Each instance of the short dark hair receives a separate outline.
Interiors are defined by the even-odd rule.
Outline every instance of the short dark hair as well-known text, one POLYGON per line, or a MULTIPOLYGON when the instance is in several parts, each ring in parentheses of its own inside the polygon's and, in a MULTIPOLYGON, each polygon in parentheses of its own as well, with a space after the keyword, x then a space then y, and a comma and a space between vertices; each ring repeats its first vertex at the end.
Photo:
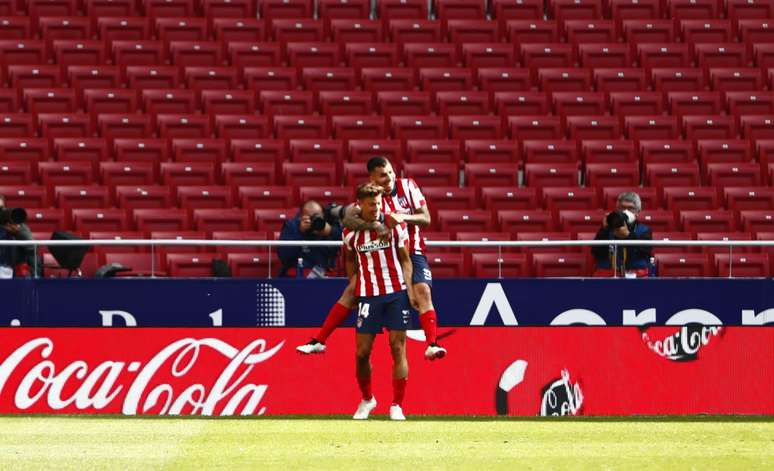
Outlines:
POLYGON ((376 168, 385 167, 390 163, 385 157, 377 156, 378 157, 373 157, 368 160, 367 165, 367 169, 369 174, 375 170, 376 168))
POLYGON ((367 198, 375 197, 383 193, 383 188, 371 182, 362 184, 357 187, 357 199, 360 200, 367 198))

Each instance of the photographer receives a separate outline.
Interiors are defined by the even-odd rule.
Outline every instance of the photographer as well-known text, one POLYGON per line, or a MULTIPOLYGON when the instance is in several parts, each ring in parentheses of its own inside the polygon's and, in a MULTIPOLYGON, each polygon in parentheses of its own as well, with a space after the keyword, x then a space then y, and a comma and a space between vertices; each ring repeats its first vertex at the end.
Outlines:
MULTIPOLYGON (((0 246, 0 279, 32 277, 36 267, 40 273, 41 263, 36 263, 34 246, 0 246)), ((26 218, 26 211, 18 208, 11 209, 5 207, 5 197, 0 194, 0 240, 33 240, 29 227, 25 224, 26 218)))
MULTIPOLYGON (((603 226, 596 235, 595 240, 652 240, 652 231, 648 226, 638 221, 638 216, 641 210, 641 200, 638 194, 633 192, 623 192, 617 198, 616 210, 607 214, 603 221, 603 226)), ((652 249, 650 246, 617 246, 596 246, 591 249, 596 262, 596 268, 594 276, 603 276, 624 275, 628 277, 647 277, 649 273, 651 253, 652 249)))
MULTIPOLYGON (((292 219, 284 223, 279 240, 313 241, 341 241, 341 227, 340 223, 342 207, 334 204, 329 205, 324 208, 315 201, 307 201, 301 208, 299 213, 292 219)), ((280 247, 278 253, 282 263, 282 268, 278 276, 299 276, 297 272, 298 260, 302 258, 304 271, 303 277, 323 277, 335 268, 339 247, 332 247, 291 246, 293 247, 280 247)))

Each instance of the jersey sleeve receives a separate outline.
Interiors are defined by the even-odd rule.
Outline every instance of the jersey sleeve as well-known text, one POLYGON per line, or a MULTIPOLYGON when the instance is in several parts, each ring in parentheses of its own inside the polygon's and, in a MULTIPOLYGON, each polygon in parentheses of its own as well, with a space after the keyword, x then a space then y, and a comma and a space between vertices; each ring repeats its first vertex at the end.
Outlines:
POLYGON ((419 187, 413 179, 409 179, 409 195, 411 203, 414 208, 420 208, 426 205, 426 200, 424 196, 419 187))

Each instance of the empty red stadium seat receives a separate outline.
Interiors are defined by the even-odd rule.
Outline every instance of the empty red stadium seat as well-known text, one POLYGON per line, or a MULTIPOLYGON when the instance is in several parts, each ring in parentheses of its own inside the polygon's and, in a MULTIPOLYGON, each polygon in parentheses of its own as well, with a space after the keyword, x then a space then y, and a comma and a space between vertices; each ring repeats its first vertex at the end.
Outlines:
POLYGON ((388 137, 389 133, 385 116, 358 115, 356 116, 335 116, 331 118, 331 123, 333 127, 333 136, 337 139, 341 139, 345 140, 352 139, 382 139, 388 137))
POLYGON ((248 210, 234 208, 222 209, 197 208, 192 210, 192 218, 193 224, 196 230, 208 232, 217 231, 244 231, 253 229, 252 220, 248 210))
POLYGON ((485 67, 483 68, 478 68, 476 72, 480 89, 490 93, 501 92, 509 92, 526 91, 531 88, 531 82, 530 73, 528 69, 508 67, 485 67))
POLYGON ((570 187, 548 187, 542 189, 542 196, 545 207, 551 211, 569 209, 575 209, 577 210, 598 207, 599 203, 598 193, 596 189, 592 188, 570 187))
POLYGON ((272 133, 267 116, 257 116, 253 114, 241 115, 215 115, 215 121, 216 133, 218 137, 230 140, 236 139, 261 138, 270 136, 272 133))
POLYGON ((281 67, 284 60, 284 52, 279 43, 273 42, 241 41, 229 42, 227 46, 227 52, 230 64, 244 71, 247 80, 248 69, 255 67, 257 68, 270 67, 281 67))
POLYGON ((144 208, 148 209, 157 208, 167 208, 173 206, 172 192, 170 187, 162 185, 142 185, 140 186, 134 185, 128 186, 117 186, 115 189, 117 205, 121 208, 127 209, 144 208))
POLYGON ((446 91, 460 91, 471 90, 473 87, 474 77, 473 72, 470 68, 447 67, 424 67, 419 69, 419 79, 422 90, 433 92, 446 91))
POLYGON ((709 277, 714 276, 715 272, 714 268, 707 254, 701 253, 657 253, 655 255, 659 277, 709 277))
POLYGON ((697 68, 673 67, 667 67, 663 68, 655 68, 651 71, 653 86, 654 90, 667 92, 672 91, 699 91, 704 89, 705 85, 705 76, 702 70, 697 68))
POLYGON ((191 209, 198 209, 203 208, 210 209, 214 208, 225 209, 231 209, 234 205, 233 191, 231 187, 210 185, 200 186, 181 186, 177 187, 177 197, 180 207, 191 209))
POLYGON ((319 187, 313 186, 304 186, 299 188, 299 200, 303 202, 313 200, 324 206, 332 203, 336 203, 340 205, 345 205, 355 200, 355 195, 354 188, 347 188, 332 186, 319 187))
POLYGON ((101 208, 97 209, 79 208, 71 211, 73 223, 73 228, 77 231, 85 232, 96 231, 124 231, 129 229, 129 220, 126 211, 122 209, 101 208))
POLYGON ((633 162, 638 160, 639 154, 633 141, 625 140, 584 140, 581 144, 581 150, 584 161, 588 164, 599 163, 633 162))
POLYGON ((537 77, 541 90, 548 93, 559 92, 582 92, 591 90, 592 78, 591 70, 582 68, 570 68, 572 64, 562 66, 542 67, 537 70, 537 77))
POLYGON ((369 115, 373 113, 374 107, 374 102, 373 93, 366 91, 319 91, 318 96, 320 104, 320 110, 322 114, 331 116, 352 115, 369 115))
POLYGON ((336 165, 332 163, 306 163, 284 162, 282 166, 286 184, 294 186, 332 186, 336 184, 336 165))
POLYGON ((593 77, 596 90, 600 92, 635 92, 645 90, 649 83, 649 79, 644 69, 638 68, 601 68, 593 70, 593 77))
POLYGON ((172 139, 171 143, 172 147, 173 159, 179 162, 195 162, 199 161, 220 163, 226 159, 228 145, 224 139, 211 139, 207 138, 197 139, 182 138, 180 139, 172 139))
POLYGON ((508 209, 516 209, 520 210, 538 207, 539 201, 537 188, 488 187, 480 188, 481 195, 484 202, 484 207, 496 214, 498 211, 508 209))
POLYGON ((53 196, 46 187, 39 185, 5 185, 0 187, 0 192, 5 198, 5 203, 7 207, 40 208, 47 208, 51 206, 53 196))
POLYGON ((732 212, 725 210, 684 210, 679 213, 682 226, 686 232, 734 232, 737 227, 736 218, 732 212))
POLYGON ((259 19, 239 16, 241 17, 231 18, 220 17, 212 19, 215 39, 223 43, 238 42, 261 41, 265 39, 266 35, 266 30, 265 23, 259 19))
POLYGON ((100 136, 111 139, 120 138, 144 138, 152 136, 151 116, 147 115, 133 114, 100 114, 97 118, 99 128, 100 136))
POLYGON ((645 208, 638 217, 638 220, 641 221, 647 225, 655 232, 672 232, 678 229, 678 225, 675 220, 675 213, 671 210, 664 210, 645 208))
POLYGON ((534 276, 543 278, 556 277, 582 277, 590 275, 590 268, 587 255, 576 253, 531 253, 533 268, 532 272, 534 276))
POLYGON ((575 141, 552 139, 546 140, 527 140, 523 141, 523 156, 526 163, 578 163, 580 159, 577 145, 575 141))
POLYGON ((535 187, 564 186, 568 187, 577 186, 579 180, 577 163, 527 163, 524 168, 525 170, 525 181, 526 185, 535 187))
POLYGON ((225 162, 221 164, 221 170, 225 184, 233 186, 262 185, 271 185, 281 183, 278 177, 277 164, 274 162, 241 161, 237 162, 225 162))
POLYGON ((666 208, 679 211, 686 210, 713 210, 720 209, 721 205, 717 189, 710 187, 667 187, 663 189, 664 198, 666 202, 666 208))
POLYGON ((426 163, 459 163, 462 159, 462 152, 461 145, 459 140, 406 140, 406 147, 407 161, 411 162, 426 163))
POLYGON ((213 261, 217 259, 221 259, 221 255, 209 253, 168 253, 166 256, 166 266, 169 276, 174 277, 184 277, 188 278, 209 277, 213 277, 213 261))
POLYGON ((332 162, 338 164, 343 161, 344 151, 344 142, 339 140, 293 139, 289 141, 290 159, 294 162, 332 162))
POLYGON ((718 277, 770 277, 770 259, 768 254, 764 253, 747 253, 730 255, 726 253, 716 253, 714 257, 715 264, 718 277))
POLYGON ((215 167, 214 163, 208 162, 162 162, 160 165, 161 179, 163 183, 171 186, 190 185, 211 185, 215 183, 215 167))
POLYGON ((774 211, 768 210, 741 210, 739 213, 741 228, 747 232, 774 232, 774 211))
POLYGON ((570 116, 566 118, 566 126, 570 138, 577 141, 605 139, 614 139, 622 137, 620 122, 619 118, 614 116, 570 116))
POLYGON ((506 140, 486 140, 466 140, 464 144, 466 161, 472 163, 518 163, 521 159, 521 153, 517 142, 506 140))
POLYGON ((457 253, 445 253, 431 252, 426 254, 427 259, 432 268, 433 277, 437 279, 446 278, 457 278, 471 276, 464 270, 464 258, 463 254, 457 253))
POLYGON ((260 208, 285 208, 292 207, 296 205, 295 189, 284 186, 241 186, 237 188, 237 195, 240 207, 251 209, 260 208))
POLYGON ((438 216, 438 226, 443 231, 452 233, 459 232, 482 231, 491 231, 493 228, 493 220, 491 212, 483 210, 471 209, 463 210, 440 210, 437 212, 438 216))
MULTIPOLYGON (((255 253, 254 249, 249 253, 229 253, 225 254, 227 262, 231 271, 231 275, 235 277, 258 278, 268 278, 272 276, 269 259, 270 255, 263 253, 255 253)), ((279 267, 279 264, 275 264, 274 267, 279 267)))
POLYGON ((526 254, 507 253, 500 254, 484 253, 474 253, 472 256, 472 276, 479 278, 517 278, 530 276, 530 268, 527 256, 526 254))
POLYGON ((392 162, 393 165, 400 164, 403 160, 403 151, 400 141, 390 140, 373 140, 367 139, 365 140, 350 140, 348 143, 350 160, 353 162, 366 162, 371 158, 375 156, 383 156, 392 162))
POLYGON ((459 165, 456 163, 406 163, 404 166, 405 175, 416 180, 420 187, 431 186, 454 186, 459 184, 459 165))
MULTIPOLYGON (((199 66, 188 66, 184 68, 184 77, 187 87, 199 92, 203 90, 229 90, 241 87, 241 80, 238 69, 231 67, 199 66)), ((233 90, 233 93, 238 93, 238 90, 233 90)))
POLYGON ((142 161, 120 162, 105 161, 99 163, 99 167, 100 179, 104 185, 112 186, 119 185, 147 185, 156 183, 156 173, 157 163, 152 161, 142 161))
POLYGON ((560 117, 556 116, 534 116, 508 116, 508 122, 511 138, 518 140, 560 139, 564 137, 564 132, 560 117))
POLYGON ((774 188, 768 187, 748 187, 727 187, 723 188, 723 193, 728 209, 735 210, 767 210, 774 209, 774 188))
POLYGON ((504 209, 497 211, 497 217, 501 231, 510 233, 531 232, 549 232, 555 230, 554 219, 550 211, 534 209, 504 209))

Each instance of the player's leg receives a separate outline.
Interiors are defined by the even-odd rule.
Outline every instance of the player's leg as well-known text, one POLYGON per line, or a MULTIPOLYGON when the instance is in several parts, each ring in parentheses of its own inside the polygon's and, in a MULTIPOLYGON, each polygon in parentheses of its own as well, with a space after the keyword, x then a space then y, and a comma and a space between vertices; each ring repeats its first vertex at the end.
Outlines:
POLYGON ((390 331, 389 338, 391 353, 393 361, 393 399, 390 411, 390 418, 394 420, 405 420, 402 408, 407 383, 408 371, 408 364, 406 356, 406 331, 390 331))
POLYGON ((370 358, 374 340, 376 335, 381 332, 382 328, 384 304, 381 297, 367 297, 359 299, 358 308, 358 315, 356 323, 356 375, 358 386, 361 392, 361 400, 353 417, 360 420, 367 419, 370 413, 376 406, 377 402, 372 393, 371 381, 372 376, 370 358))
POLYGON ((410 304, 407 291, 398 293, 394 294, 384 313, 385 325, 389 331, 389 340, 391 353, 393 361, 393 401, 390 408, 390 419, 395 420, 406 420, 402 409, 409 369, 406 354, 406 332, 410 326, 410 304))
POLYGON ((317 334, 307 343, 297 347, 297 351, 303 354, 307 354, 324 353, 326 348, 325 344, 328 338, 336 328, 340 326, 346 319, 350 311, 355 307, 355 278, 352 278, 336 303, 332 307, 327 315, 321 328, 317 334))
POLYGON ((437 344, 437 315, 432 300, 432 273, 426 258, 424 255, 415 254, 411 256, 413 268, 414 293, 418 304, 419 317, 420 325, 425 334, 426 341, 428 346, 425 352, 425 357, 430 360, 443 358, 447 353, 446 349, 437 344))
POLYGON ((361 400, 355 413, 352 417, 357 420, 362 420, 367 419, 370 413, 376 406, 376 400, 372 392, 372 374, 370 358, 375 336, 376 334, 356 333, 356 375, 357 381, 361 394, 361 400))

